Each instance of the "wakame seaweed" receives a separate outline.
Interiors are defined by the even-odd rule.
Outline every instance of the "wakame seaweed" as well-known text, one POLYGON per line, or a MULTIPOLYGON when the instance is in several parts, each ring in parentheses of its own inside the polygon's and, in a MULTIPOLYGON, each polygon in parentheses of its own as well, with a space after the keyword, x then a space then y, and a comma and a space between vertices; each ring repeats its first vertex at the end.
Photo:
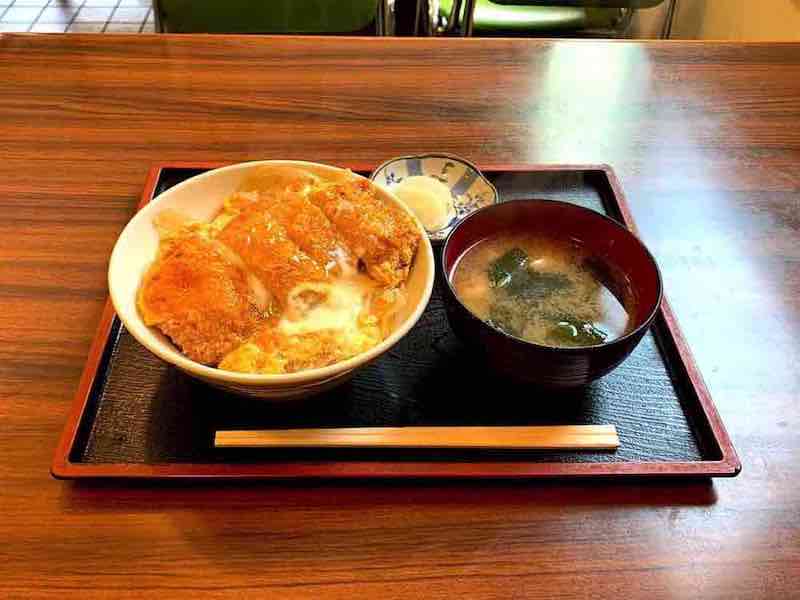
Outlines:
POLYGON ((566 289, 572 285, 568 277, 560 273, 539 272, 529 264, 529 255, 519 248, 513 248, 490 264, 488 275, 491 287, 505 290, 508 294, 528 299, 541 299, 554 292, 566 289))

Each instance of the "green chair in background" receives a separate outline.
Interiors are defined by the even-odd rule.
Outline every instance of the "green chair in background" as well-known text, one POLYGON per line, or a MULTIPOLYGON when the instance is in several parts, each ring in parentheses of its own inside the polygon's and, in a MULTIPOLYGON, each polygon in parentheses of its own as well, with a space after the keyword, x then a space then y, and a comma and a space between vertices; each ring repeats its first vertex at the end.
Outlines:
MULTIPOLYGON (((512 36, 547 36, 574 35, 604 37, 615 37, 625 33, 635 9, 655 7, 664 0, 438 0, 438 25, 433 25, 433 33, 441 35, 512 36)), ((422 0, 430 7, 435 6, 430 0, 422 0)))
POLYGON ((157 31, 169 33, 243 33, 266 34, 353 34, 388 35, 386 0, 153 0, 157 31))

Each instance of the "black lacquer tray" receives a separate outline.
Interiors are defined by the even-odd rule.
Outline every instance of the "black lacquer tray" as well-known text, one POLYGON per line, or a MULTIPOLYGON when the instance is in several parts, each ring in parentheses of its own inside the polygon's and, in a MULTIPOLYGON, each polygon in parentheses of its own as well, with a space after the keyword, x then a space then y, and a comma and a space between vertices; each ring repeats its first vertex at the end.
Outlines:
MULTIPOLYGON (((271 403, 225 393, 192 379, 152 355, 129 334, 107 306, 51 469, 58 478, 103 478, 126 477, 165 478, 420 477, 733 476, 740 471, 739 461, 666 301, 651 330, 628 360, 612 373, 584 389, 568 392, 544 391, 496 379, 453 337, 444 314, 439 280, 422 319, 396 347, 339 388, 302 402, 271 403), (260 429, 298 427, 446 425, 527 425, 562 424, 615 424, 622 444, 616 451, 446 451, 342 449, 268 450, 214 449, 213 434, 218 429, 260 429)), ((572 165, 483 168, 504 199, 545 198, 567 200, 604 213, 634 228, 620 187, 610 167, 572 165)), ((143 193, 142 204, 170 187, 213 165, 163 165, 152 169, 143 193)), ((344 165, 359 171, 369 171, 369 165, 344 165)))

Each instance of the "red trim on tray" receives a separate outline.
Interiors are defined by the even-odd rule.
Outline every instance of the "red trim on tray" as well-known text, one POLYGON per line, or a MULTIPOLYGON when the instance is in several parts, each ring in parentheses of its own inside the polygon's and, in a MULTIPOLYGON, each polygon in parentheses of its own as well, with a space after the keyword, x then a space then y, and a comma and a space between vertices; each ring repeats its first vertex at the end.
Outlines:
MULTIPOLYGON (((664 292, 662 299, 660 311, 666 327, 675 345, 677 352, 686 371, 687 376, 697 396, 704 416, 712 431, 714 440, 718 445, 722 458, 720 462, 730 469, 732 477, 738 475, 741 470, 741 463, 696 363, 674 313, 664 292)), ((618 207, 626 227, 638 235, 634 220, 620 182, 612 168, 608 165, 599 166, 606 174, 611 186, 618 207)))
POLYGON ((317 478, 321 479, 340 478, 354 479, 411 477, 416 478, 483 478, 506 479, 596 477, 612 478, 621 477, 688 477, 735 476, 738 472, 729 461, 627 463, 541 463, 507 462, 395 462, 341 461, 337 462, 289 462, 285 463, 209 464, 198 463, 190 464, 90 464, 68 463, 63 470, 54 473, 55 477, 64 479, 83 478, 114 478, 147 479, 169 478, 276 479, 317 478))
MULTIPOLYGON (((108 339, 113 321, 116 314, 109 296, 105 304, 79 383, 78 387, 51 465, 51 474, 58 478, 68 478, 86 476, 73 474, 76 466, 87 466, 71 462, 69 458, 75 441, 82 416, 86 408, 97 373, 108 339)), ((157 166, 151 168, 148 173, 136 212, 142 209, 152 198, 163 167, 157 166)))
POLYGON ((67 477, 66 473, 75 465, 69 461, 69 455, 74 444, 81 418, 86 408, 109 335, 115 314, 110 298, 108 298, 103 310, 98 328, 93 339, 85 366, 63 431, 51 466, 51 473, 57 477, 67 477))
MULTIPOLYGON (((138 464, 122 463, 92 464, 71 462, 69 457, 75 441, 82 416, 86 408, 109 335, 115 314, 109 298, 106 303, 51 466, 51 474, 58 479, 96 478, 245 479, 339 478, 509 478, 638 477, 682 477, 737 476, 741 469, 740 461, 693 358, 675 317, 665 297, 659 311, 699 402, 699 406, 720 452, 721 459, 717 461, 594 463, 555 463, 438 461, 434 462, 373 461, 306 462, 227 464, 182 463, 178 464, 138 464)), ((610 165, 518 164, 486 164, 479 167, 484 171, 602 171, 609 181, 614 199, 626 226, 636 233, 635 225, 619 181, 610 165)), ((234 163, 204 162, 174 162, 154 166, 149 170, 137 212, 152 199, 162 170, 171 168, 212 169, 234 163)), ((338 165, 356 171, 371 171, 374 165, 361 162, 345 162, 338 165)))

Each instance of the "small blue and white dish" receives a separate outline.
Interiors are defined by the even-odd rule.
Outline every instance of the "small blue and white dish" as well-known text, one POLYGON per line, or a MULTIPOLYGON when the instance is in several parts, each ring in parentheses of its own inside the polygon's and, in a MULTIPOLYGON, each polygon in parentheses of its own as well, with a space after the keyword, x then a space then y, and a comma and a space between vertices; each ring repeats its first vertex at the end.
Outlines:
POLYGON ((440 242, 444 240, 452 228, 467 215, 481 208, 499 202, 498 192, 492 184, 475 165, 464 159, 454 155, 439 153, 398 157, 385 162, 372 172, 370 179, 377 184, 391 191, 407 177, 418 176, 429 176, 443 183, 449 190, 452 198, 453 208, 448 221, 442 226, 432 231, 428 230, 429 239, 433 242, 440 242))

